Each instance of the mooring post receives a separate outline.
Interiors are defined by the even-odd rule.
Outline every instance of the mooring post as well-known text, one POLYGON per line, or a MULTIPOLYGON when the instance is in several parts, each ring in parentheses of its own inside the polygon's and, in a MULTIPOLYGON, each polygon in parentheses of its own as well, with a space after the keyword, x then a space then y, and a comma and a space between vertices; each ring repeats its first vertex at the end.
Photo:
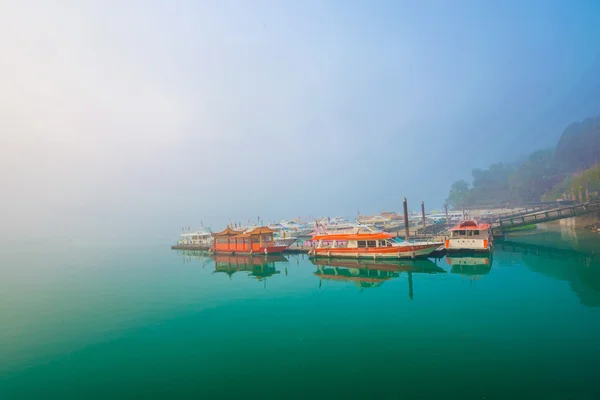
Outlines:
POLYGON ((446 220, 446 224, 449 224, 448 207, 448 203, 445 203, 445 212, 446 220))
POLYGON ((413 287, 412 272, 408 272, 408 278, 409 292, 409 296, 410 300, 413 300, 413 287))
POLYGON ((424 205, 424 201, 421 202, 422 217, 423 233, 425 233, 426 224, 425 211, 424 205))
POLYGON ((407 204, 407 200, 405 196, 403 199, 404 224, 405 226, 405 240, 409 241, 408 240, 409 236, 409 226, 408 217, 407 204))

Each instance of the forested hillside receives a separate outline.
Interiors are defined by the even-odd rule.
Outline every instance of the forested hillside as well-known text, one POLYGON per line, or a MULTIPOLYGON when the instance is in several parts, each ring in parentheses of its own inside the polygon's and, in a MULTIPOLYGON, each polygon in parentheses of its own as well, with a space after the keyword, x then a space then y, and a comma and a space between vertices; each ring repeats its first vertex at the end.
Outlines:
POLYGON ((569 125, 562 134, 555 148, 537 151, 529 155, 525 161, 513 164, 497 163, 484 170, 476 169, 472 170, 472 183, 462 180, 452 183, 447 201, 451 207, 500 206, 521 204, 529 202, 548 201, 564 198, 580 200, 589 197, 597 196, 600 184, 600 170, 597 166, 600 159, 600 116, 569 125))

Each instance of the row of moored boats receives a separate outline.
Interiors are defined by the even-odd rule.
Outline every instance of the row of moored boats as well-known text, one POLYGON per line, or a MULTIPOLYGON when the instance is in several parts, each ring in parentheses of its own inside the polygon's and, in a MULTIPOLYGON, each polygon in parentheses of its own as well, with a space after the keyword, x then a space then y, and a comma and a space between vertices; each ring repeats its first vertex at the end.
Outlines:
POLYGON ((193 232, 186 232, 182 234, 178 245, 182 247, 195 247, 208 249, 215 253, 244 254, 272 254, 281 253, 298 241, 302 241, 302 246, 309 246, 308 255, 315 257, 328 257, 390 259, 420 258, 427 257, 437 250, 444 249, 449 252, 489 252, 492 245, 491 225, 471 220, 461 221, 437 240, 402 240, 391 233, 385 232, 373 226, 359 223, 353 223, 340 219, 328 219, 327 222, 305 224, 289 221, 267 226, 242 227, 237 225, 231 226, 220 232, 213 232, 203 229, 193 232))

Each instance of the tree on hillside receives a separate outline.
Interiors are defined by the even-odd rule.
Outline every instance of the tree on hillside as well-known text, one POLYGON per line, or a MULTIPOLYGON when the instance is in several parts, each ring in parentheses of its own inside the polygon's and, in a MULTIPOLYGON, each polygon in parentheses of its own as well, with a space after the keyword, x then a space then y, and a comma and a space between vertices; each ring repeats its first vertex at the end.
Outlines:
POLYGON ((593 118, 589 118, 580 123, 575 123, 566 128, 561 137, 557 145, 555 153, 554 161, 559 169, 563 172, 574 172, 586 169, 600 162, 600 116, 593 118))
POLYGON ((523 162, 509 178, 509 183, 515 199, 521 202, 532 202, 539 201, 543 194, 550 191, 553 187, 564 179, 564 175, 557 175, 557 170, 553 161, 553 149, 537 151, 531 154, 526 161, 523 162))
POLYGON ((451 187, 449 195, 446 201, 451 207, 456 208, 462 207, 468 200, 469 194, 469 185, 463 178, 461 180, 454 182, 451 187))
POLYGON ((470 205, 486 205, 501 204, 512 201, 513 199, 509 184, 509 179, 516 169, 513 165, 500 163, 494 163, 487 170, 475 169, 472 171, 473 179, 473 186, 470 192, 470 205))

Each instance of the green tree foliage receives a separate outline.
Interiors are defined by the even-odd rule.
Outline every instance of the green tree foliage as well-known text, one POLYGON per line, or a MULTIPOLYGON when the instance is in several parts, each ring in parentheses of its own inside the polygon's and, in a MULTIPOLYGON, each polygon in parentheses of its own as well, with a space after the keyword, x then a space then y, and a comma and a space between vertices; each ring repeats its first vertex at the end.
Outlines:
POLYGON ((469 184, 465 180, 461 179, 461 180, 454 182, 451 187, 449 195, 446 201, 448 205, 454 208, 458 208, 462 206, 466 202, 468 201, 469 191, 469 184))
POLYGON ((597 199, 600 192, 600 166, 595 166, 573 177, 570 187, 571 195, 575 194, 575 200, 582 201, 597 199))
POLYGON ((593 118, 589 118, 580 123, 575 123, 566 128, 557 144, 554 158, 554 162, 561 172, 573 172, 586 169, 600 161, 600 116, 593 118))
POLYGON ((521 202, 534 202, 539 201, 542 195, 551 190, 555 185, 564 180, 564 177, 557 174, 557 170, 553 157, 555 152, 551 149, 534 152, 523 162, 509 178, 509 183, 514 199, 521 202))
POLYGON ((501 163, 497 163, 491 165, 487 170, 475 169, 472 171, 473 181, 473 186, 470 192, 469 201, 469 206, 497 204, 510 202, 513 200, 509 183, 509 179, 515 171, 515 166, 501 163))
POLYGON ((573 124, 565 129, 555 149, 542 150, 534 152, 523 161, 517 164, 509 164, 497 163, 484 170, 475 168, 472 172, 473 178, 472 188, 468 189, 468 182, 458 181, 452 185, 448 199, 449 204, 455 207, 464 206, 485 206, 515 204, 540 201, 551 201, 560 198, 573 198, 579 201, 587 197, 586 192, 598 193, 598 180, 595 174, 596 169, 590 167, 600 162, 600 116, 573 124), (590 170, 581 173, 581 171, 589 168, 590 170))

